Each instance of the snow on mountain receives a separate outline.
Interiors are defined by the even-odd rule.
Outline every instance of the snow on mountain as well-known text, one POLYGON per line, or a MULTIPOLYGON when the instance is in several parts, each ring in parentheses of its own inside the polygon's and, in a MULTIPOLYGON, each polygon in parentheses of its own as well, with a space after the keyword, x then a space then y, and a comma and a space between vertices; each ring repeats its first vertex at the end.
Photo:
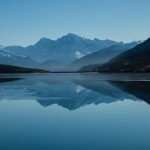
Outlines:
POLYGON ((10 53, 0 50, 0 55, 2 56, 11 58, 12 56, 10 53))
POLYGON ((32 67, 37 65, 38 64, 29 58, 25 56, 20 55, 16 55, 9 53, 11 52, 5 52, 7 51, 0 50, 0 64, 12 65, 16 66, 27 67, 32 67))
POLYGON ((92 53, 88 55, 82 57, 74 61, 74 62, 69 66, 75 70, 77 70, 85 66, 89 65, 98 64, 102 64, 107 62, 118 55, 136 46, 137 44, 137 42, 134 42, 126 44, 121 43, 120 45, 117 45, 106 48, 103 49, 92 53))
MULTIPOLYGON (((119 53, 116 49, 114 54, 112 49, 109 50, 109 54, 107 51, 105 52, 101 51, 105 48, 106 49, 109 47, 115 46, 117 45, 121 46, 125 45, 127 50, 130 47, 135 44, 136 46, 136 42, 126 44, 122 42, 118 42, 106 39, 106 40, 93 39, 93 40, 89 39, 70 33, 56 40, 51 40, 47 38, 43 38, 33 45, 32 45, 25 47, 17 46, 13 46, 1 47, 2 52, 4 53, 0 55, 2 56, 7 55, 7 57, 12 57, 12 59, 5 59, 1 58, 0 63, 17 65, 25 67, 31 66, 43 69, 43 68, 49 70, 56 71, 60 70, 64 70, 69 66, 67 65, 79 59, 85 58, 83 57, 90 58, 86 56, 96 52, 98 51, 103 54, 104 57, 101 57, 103 60, 108 57, 107 55, 115 56, 115 54, 115 53, 119 53), (5 51, 6 53, 3 52, 5 51)), ((90 60, 86 60, 85 64, 87 64, 86 62, 90 63, 90 60)))
POLYGON ((39 62, 43 62, 49 60, 59 60, 69 62, 71 62, 83 56, 99 50, 110 46, 120 44, 120 42, 117 42, 109 40, 100 40, 96 39, 92 40, 84 38, 74 34, 70 33, 70 34, 64 36, 56 40, 52 40, 45 38, 43 38, 40 40, 34 45, 29 46, 27 47, 13 46, 5 47, 3 50, 10 52, 16 55, 23 55, 27 56, 32 59, 39 62))
POLYGON ((78 59, 86 55, 84 55, 84 54, 79 51, 77 51, 73 54, 75 54, 76 58, 78 58, 78 59))

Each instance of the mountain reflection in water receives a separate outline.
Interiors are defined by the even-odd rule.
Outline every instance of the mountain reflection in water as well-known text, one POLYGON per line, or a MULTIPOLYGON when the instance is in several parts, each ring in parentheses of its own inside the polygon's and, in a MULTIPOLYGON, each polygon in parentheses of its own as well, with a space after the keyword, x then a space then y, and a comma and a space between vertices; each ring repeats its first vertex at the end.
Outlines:
POLYGON ((9 75, 1 76, 0 81, 0 100, 36 100, 41 106, 46 107, 55 104, 59 105, 70 110, 74 110, 86 105, 93 104, 97 105, 103 103, 112 103, 118 101, 122 101, 127 99, 133 101, 144 101, 150 104, 150 86, 149 75, 121 75, 117 74, 109 75, 99 74, 101 75, 95 74, 83 74, 85 75, 77 74, 56 74, 34 75, 29 75, 23 74, 25 75, 9 75))

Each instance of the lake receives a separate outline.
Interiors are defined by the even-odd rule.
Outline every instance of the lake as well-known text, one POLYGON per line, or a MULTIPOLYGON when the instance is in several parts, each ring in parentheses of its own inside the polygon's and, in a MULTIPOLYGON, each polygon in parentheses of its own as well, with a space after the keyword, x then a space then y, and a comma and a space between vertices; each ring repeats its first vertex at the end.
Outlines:
POLYGON ((150 150, 150 74, 91 74, 73 74, 68 74, 11 74, 7 75, 3 74, 0 75, 0 150, 71 150, 146 150, 150 150))

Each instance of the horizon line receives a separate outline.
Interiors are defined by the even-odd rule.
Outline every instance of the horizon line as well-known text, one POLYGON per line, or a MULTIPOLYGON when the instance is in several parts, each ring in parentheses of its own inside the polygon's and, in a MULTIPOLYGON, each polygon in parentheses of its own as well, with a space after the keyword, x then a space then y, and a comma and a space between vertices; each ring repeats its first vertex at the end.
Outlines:
POLYGON ((69 33, 67 33, 56 38, 52 38, 54 39, 44 36, 40 38, 38 39, 40 40, 37 40, 31 44, 30 43, 28 44, 12 44, 4 45, 0 43, 1 48, 2 47, 17 46, 26 47, 34 45, 39 42, 39 41, 43 39, 47 39, 52 41, 56 41, 66 36, 72 35, 85 39, 90 40, 94 40, 92 41, 97 40, 104 41, 108 40, 120 43, 124 43, 125 44, 135 42, 142 42, 149 38, 148 36, 146 39, 142 40, 134 40, 130 41, 132 40, 128 41, 122 40, 118 41, 120 40, 115 40, 107 38, 103 39, 97 37, 91 38, 86 37, 75 33, 67 32, 69 33))

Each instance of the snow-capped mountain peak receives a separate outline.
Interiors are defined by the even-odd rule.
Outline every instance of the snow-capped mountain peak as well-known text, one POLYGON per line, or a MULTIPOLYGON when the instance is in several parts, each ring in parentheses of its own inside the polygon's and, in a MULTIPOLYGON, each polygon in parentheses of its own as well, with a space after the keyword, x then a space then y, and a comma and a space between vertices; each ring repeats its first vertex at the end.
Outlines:
POLYGON ((114 45, 120 45, 120 42, 116 42, 111 40, 103 40, 95 39, 93 40, 85 38, 82 37, 72 33, 70 33, 56 40, 52 40, 47 38, 43 38, 38 41, 35 45, 27 46, 28 47, 15 46, 11 46, 1 49, 7 52, 16 56, 26 56, 26 57, 38 62, 39 63, 41 63, 52 60, 56 61, 60 60, 65 63, 70 63, 86 55, 103 49, 114 45))
POLYGON ((84 55, 84 54, 79 51, 77 51, 73 54, 75 54, 76 58, 78 58, 78 59, 86 55, 84 55))

